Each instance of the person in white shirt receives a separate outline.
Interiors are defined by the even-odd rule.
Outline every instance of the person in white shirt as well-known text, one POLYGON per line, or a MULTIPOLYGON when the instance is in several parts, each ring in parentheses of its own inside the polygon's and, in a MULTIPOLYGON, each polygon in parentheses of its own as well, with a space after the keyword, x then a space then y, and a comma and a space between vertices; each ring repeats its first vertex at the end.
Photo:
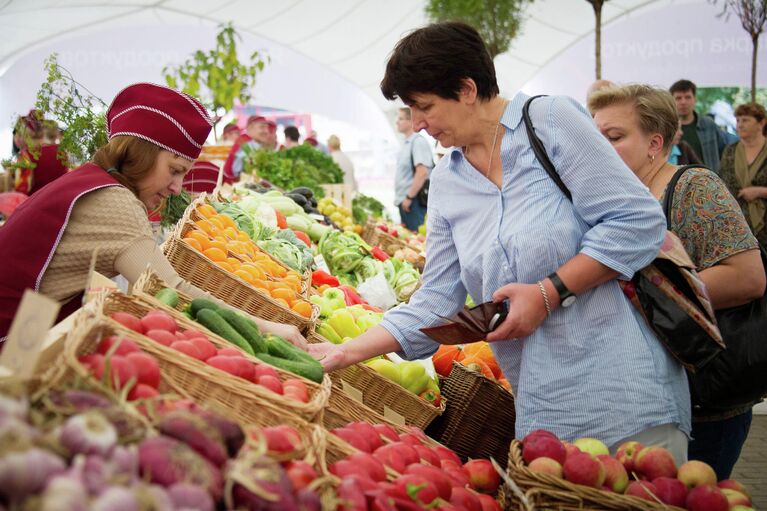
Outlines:
POLYGON ((341 145, 339 137, 335 135, 331 135, 327 142, 328 149, 332 158, 343 171, 344 175, 344 184, 351 185, 353 191, 355 192, 359 189, 354 175, 354 167, 352 162, 346 154, 341 151, 341 145))

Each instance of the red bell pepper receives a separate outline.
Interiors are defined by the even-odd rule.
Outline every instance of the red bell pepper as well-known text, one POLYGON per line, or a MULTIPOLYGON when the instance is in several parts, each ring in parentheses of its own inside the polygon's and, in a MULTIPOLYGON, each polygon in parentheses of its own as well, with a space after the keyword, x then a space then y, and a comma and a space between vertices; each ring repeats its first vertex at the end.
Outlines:
POLYGON ((440 393, 431 389, 429 389, 419 394, 419 397, 436 407, 440 405, 441 401, 441 397, 440 393))
POLYGON ((307 234, 301 231, 295 230, 293 230, 294 233, 296 237, 307 245, 307 247, 311 247, 311 241, 307 234))
POLYGON ((380 307, 373 306, 367 303, 362 303, 361 305, 365 310, 378 313, 382 313, 383 311, 380 307))
POLYGON ((312 286, 318 287, 323 285, 327 285, 333 287, 338 287, 340 284, 339 280, 334 276, 322 270, 317 270, 312 273, 312 286))
POLYGON ((288 227, 285 215, 276 209, 275 211, 278 229, 285 229, 288 227))
POLYGON ((347 285, 343 285, 338 288, 343 291, 345 299, 347 306, 358 305, 358 304, 362 305, 367 303, 364 299, 359 296, 355 289, 347 285))
POLYGON ((371 251, 371 255, 375 258, 380 261, 385 261, 389 259, 389 255, 384 252, 383 250, 376 246, 377 247, 372 247, 371 251))

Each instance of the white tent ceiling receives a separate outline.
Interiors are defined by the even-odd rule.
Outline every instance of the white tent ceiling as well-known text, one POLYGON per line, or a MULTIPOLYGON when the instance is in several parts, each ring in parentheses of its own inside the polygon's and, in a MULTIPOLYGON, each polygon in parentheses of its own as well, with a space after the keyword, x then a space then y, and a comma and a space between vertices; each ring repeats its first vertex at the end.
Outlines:
MULTIPOLYGON (((378 88, 389 52, 403 33, 427 23, 422 0, 121 0, 0 0, 0 123, 5 124, 11 115, 28 109, 43 75, 40 63, 52 51, 60 52, 73 74, 107 100, 124 85, 136 80, 161 81, 160 69, 183 59, 194 49, 210 47, 218 23, 232 21, 243 36, 243 50, 265 49, 272 59, 256 89, 256 101, 269 106, 319 113, 392 136, 389 112, 395 107, 383 98, 378 88)), ((696 38, 716 36, 720 30, 738 34, 723 42, 747 62, 751 44, 741 45, 745 34, 736 21, 713 20, 718 9, 706 0, 608 0, 603 11, 606 74, 619 81, 642 80, 668 85, 680 70, 715 70, 709 59, 710 40, 701 40, 699 60, 691 60, 690 46, 699 44, 696 38), (693 32, 685 40, 673 39, 683 29, 693 32), (656 61, 646 59, 648 53, 656 53, 656 61), (710 28, 700 30, 702 19, 710 28)), ((495 58, 501 92, 510 95, 521 89, 551 93, 569 93, 579 99, 593 75, 593 11, 585 0, 534 0, 528 9, 521 33, 508 52, 495 58)), ((729 78, 739 84, 748 83, 747 65, 742 71, 729 78)), ((700 83, 719 80, 690 75, 700 84, 722 85, 726 83, 700 83)), ((720 53, 719 57, 733 65, 734 60, 720 53)))

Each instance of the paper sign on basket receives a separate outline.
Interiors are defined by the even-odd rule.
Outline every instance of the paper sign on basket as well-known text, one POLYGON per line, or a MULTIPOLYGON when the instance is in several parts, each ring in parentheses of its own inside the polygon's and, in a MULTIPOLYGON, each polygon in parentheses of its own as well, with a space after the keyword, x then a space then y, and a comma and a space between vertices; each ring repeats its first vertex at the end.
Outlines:
POLYGON ((23 379, 33 374, 45 340, 49 330, 57 318, 61 304, 45 296, 28 289, 23 296, 0 356, 0 365, 10 369, 13 375, 23 379))
POLYGON ((341 380, 342 388, 344 392, 348 395, 354 400, 364 405, 363 398, 363 392, 358 389, 347 382, 348 381, 341 380))
POLYGON ((390 408, 386 405, 384 405, 384 414, 383 412, 384 417, 393 423, 397 425, 404 426, 406 425, 405 417, 390 408))
POLYGON ((91 259, 87 283, 83 298, 83 304, 87 303, 97 295, 107 290, 114 290, 118 289, 117 284, 95 270, 96 262, 98 255, 98 248, 93 253, 91 259))
POLYGON ((330 271, 322 254, 318 254, 314 259, 317 268, 328 273, 330 273, 330 271))

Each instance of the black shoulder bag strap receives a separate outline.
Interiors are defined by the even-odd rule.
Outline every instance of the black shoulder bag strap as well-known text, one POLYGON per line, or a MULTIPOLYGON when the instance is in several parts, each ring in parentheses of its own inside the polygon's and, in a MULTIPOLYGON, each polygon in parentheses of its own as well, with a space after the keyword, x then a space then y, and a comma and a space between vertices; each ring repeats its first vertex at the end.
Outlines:
POLYGON ((529 114, 529 106, 534 99, 541 97, 545 97, 545 95, 537 95, 529 98, 524 105, 522 115, 528 137, 532 148, 537 158, 544 169, 550 177, 560 189, 565 196, 572 202, 572 195, 556 171, 554 166, 548 156, 542 142, 535 133, 529 114))
POLYGON ((663 212, 667 219, 667 229, 671 231, 671 219, 670 215, 672 206, 674 191, 678 181, 687 170, 695 168, 710 170, 709 168, 701 164, 691 164, 680 167, 669 182, 665 192, 663 204, 663 212))

